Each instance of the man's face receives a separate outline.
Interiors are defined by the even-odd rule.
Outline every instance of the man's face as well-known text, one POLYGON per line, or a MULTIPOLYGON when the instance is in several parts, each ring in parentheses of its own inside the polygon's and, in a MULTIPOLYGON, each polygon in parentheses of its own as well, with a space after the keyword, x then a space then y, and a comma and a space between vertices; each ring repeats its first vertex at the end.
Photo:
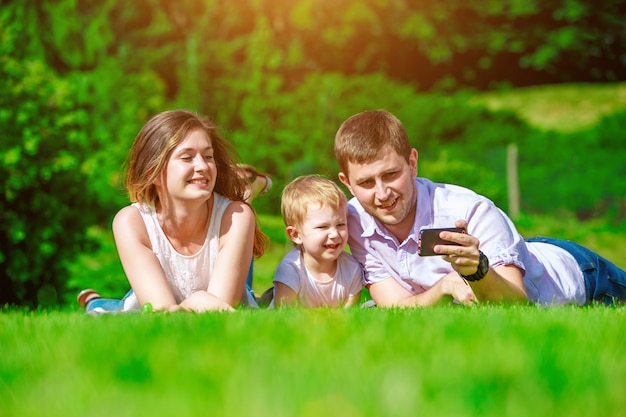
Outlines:
POLYGON ((409 232, 414 220, 416 207, 416 195, 414 179, 417 175, 417 151, 413 148, 408 162, 391 147, 384 147, 376 160, 362 164, 348 163, 348 174, 340 173, 339 178, 359 201, 366 211, 380 221, 397 237, 409 232))

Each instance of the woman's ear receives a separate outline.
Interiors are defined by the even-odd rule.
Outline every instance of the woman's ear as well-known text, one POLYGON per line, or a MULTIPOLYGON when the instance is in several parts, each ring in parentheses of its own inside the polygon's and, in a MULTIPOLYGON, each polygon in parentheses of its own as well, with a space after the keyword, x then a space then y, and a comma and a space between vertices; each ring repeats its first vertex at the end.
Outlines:
POLYGON ((303 242, 297 230, 294 226, 287 226, 286 228, 286 232, 287 236, 291 239, 294 244, 299 245, 303 242))
MULTIPOLYGON (((158 187, 162 185, 163 182, 162 179, 164 171, 162 171, 160 175, 157 175, 155 179, 152 182, 152 184, 158 187)), ((152 171, 147 174, 149 176, 151 176, 154 171, 152 171)))

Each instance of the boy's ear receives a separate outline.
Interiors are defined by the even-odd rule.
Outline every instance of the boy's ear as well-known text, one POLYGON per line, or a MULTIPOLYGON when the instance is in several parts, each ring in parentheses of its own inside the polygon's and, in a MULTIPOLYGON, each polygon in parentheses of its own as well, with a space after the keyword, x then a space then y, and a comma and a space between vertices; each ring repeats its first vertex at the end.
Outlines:
POLYGON ((297 245, 299 245, 303 242, 297 230, 294 226, 287 226, 286 229, 286 233, 289 238, 297 245))

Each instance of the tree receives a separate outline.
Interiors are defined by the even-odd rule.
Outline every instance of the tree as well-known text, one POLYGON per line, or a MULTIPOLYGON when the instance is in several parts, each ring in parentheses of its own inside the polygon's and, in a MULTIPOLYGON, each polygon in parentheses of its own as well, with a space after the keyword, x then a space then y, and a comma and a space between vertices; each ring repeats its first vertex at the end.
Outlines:
MULTIPOLYGON (((40 39, 32 35, 38 31, 40 21, 35 9, 14 3, 0 9, 0 96, 0 175, 2 179, 2 196, 0 203, 0 303, 14 303, 32 306, 56 302, 68 279, 67 266, 77 255, 95 249, 95 243, 87 237, 86 230, 92 226, 110 227, 109 222, 116 210, 127 202, 121 186, 122 165, 129 145, 142 123, 162 105, 162 86, 151 72, 126 74, 113 56, 109 57, 92 44, 94 58, 90 65, 82 65, 92 58, 76 53, 61 75, 45 61, 44 47, 40 39)), ((72 21, 68 14, 67 24, 72 28, 72 21)))
POLYGON ((0 129, 2 136, 0 147, 0 176, 2 180, 2 197, 0 201, 0 303, 18 303, 32 306, 56 302, 56 291, 64 285, 66 262, 75 255, 89 248, 90 243, 85 237, 85 229, 96 222, 96 193, 86 180, 83 156, 89 153, 89 138, 87 134, 87 113, 76 106, 72 98, 72 85, 57 77, 41 60, 16 61, 7 54, 11 37, 4 26, 0 58, 0 76, 3 86, 0 98, 0 129))

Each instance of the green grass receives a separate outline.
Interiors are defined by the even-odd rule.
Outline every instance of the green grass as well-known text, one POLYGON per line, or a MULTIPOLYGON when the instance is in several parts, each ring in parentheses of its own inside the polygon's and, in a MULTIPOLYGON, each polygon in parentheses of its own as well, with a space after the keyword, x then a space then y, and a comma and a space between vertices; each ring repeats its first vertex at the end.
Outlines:
POLYGON ((30 312, 10 310, 0 313, 0 416, 164 416, 168 415, 209 416, 554 416, 624 415, 626 399, 623 393, 626 376, 626 307, 557 307, 553 308, 481 306, 473 309, 457 306, 442 306, 428 309, 391 309, 240 311, 233 314, 136 314, 96 317, 66 311, 30 312))

